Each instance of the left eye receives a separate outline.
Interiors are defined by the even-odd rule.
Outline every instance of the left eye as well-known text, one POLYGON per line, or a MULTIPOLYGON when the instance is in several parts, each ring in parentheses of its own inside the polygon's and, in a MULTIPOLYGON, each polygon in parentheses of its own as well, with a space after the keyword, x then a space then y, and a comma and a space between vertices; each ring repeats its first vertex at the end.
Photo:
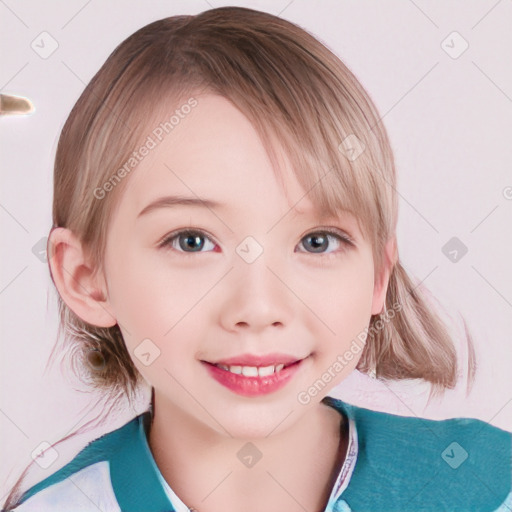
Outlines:
POLYGON ((304 246, 308 246, 313 250, 301 251, 298 252, 306 252, 322 254, 327 254, 336 250, 341 245, 347 244, 351 246, 351 241, 347 236, 328 231, 318 231, 307 235, 300 241, 304 246), (325 250, 333 239, 335 242, 335 248, 329 251, 325 250))

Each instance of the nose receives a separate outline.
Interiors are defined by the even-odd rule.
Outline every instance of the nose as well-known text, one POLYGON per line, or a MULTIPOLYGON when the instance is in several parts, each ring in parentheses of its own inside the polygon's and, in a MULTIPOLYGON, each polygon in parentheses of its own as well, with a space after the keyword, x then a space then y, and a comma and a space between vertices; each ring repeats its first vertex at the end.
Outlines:
POLYGON ((286 287, 287 277, 283 273, 276 270, 275 266, 268 268, 264 253, 255 262, 247 263, 242 260, 237 262, 225 281, 220 302, 220 321, 224 329, 231 332, 243 330, 257 333, 269 328, 282 328, 290 323, 292 315, 292 292, 286 287))

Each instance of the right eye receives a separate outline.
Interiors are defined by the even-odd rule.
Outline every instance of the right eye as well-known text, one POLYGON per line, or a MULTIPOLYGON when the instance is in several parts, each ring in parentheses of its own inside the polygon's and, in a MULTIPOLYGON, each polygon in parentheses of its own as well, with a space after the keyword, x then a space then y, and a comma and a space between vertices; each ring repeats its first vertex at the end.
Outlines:
POLYGON ((207 234, 200 230, 185 229, 175 231, 166 236, 164 240, 159 245, 159 247, 168 247, 178 252, 187 253, 187 255, 203 252, 211 252, 211 248, 213 247, 214 252, 219 252, 215 250, 216 245, 207 234), (201 250, 206 247, 210 247, 210 250, 201 250))

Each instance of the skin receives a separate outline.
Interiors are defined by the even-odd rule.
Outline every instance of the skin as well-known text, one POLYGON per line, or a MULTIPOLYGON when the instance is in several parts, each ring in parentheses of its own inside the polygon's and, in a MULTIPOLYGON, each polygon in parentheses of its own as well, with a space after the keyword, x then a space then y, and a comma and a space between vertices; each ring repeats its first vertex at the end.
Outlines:
POLYGON ((119 324, 134 364, 155 390, 155 416, 148 442, 161 472, 184 503, 200 511, 257 510, 317 511, 324 508, 345 453, 347 440, 342 418, 334 409, 318 403, 357 366, 359 354, 305 406, 298 401, 298 394, 311 386, 326 371, 368 325, 371 315, 382 312, 390 271, 396 259, 396 240, 391 238, 386 247, 386 264, 375 276, 371 244, 364 239, 353 216, 323 220, 299 184, 283 154, 281 170, 285 178, 285 190, 277 183, 266 153, 251 123, 228 100, 210 94, 198 97, 198 106, 135 168, 110 220, 103 273, 95 272, 75 234, 64 228, 53 229, 50 239, 55 250, 50 262, 55 283, 66 304, 85 321, 103 327, 119 324), (265 396, 243 397, 229 390, 210 377, 201 360, 214 361, 247 353, 262 355, 275 351, 305 359, 298 372, 284 388, 265 396), (184 206, 162 207, 138 217, 139 212, 155 199, 167 195, 198 197, 223 203, 218 209, 184 206), (176 237, 166 248, 157 244, 180 227, 205 231, 202 250, 185 252, 176 237), (323 252, 316 252, 305 236, 327 227, 336 228, 354 240, 351 245, 330 236, 323 252), (235 250, 248 235, 255 238, 264 251, 253 263, 246 263, 235 250), (250 440, 263 456, 251 469, 241 464, 236 452, 250 440), (161 354, 147 367, 134 354, 134 350, 146 338, 161 354))

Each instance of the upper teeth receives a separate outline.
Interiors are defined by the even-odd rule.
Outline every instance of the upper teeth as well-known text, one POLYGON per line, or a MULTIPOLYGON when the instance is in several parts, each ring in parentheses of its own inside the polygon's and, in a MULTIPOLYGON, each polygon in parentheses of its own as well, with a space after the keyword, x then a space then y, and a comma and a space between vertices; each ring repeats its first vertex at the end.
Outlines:
POLYGON ((264 367, 242 366, 237 366, 235 365, 229 366, 221 364, 217 364, 218 367, 232 373, 239 374, 249 377, 255 377, 259 376, 261 377, 270 375, 278 372, 284 368, 284 364, 273 365, 264 367))

